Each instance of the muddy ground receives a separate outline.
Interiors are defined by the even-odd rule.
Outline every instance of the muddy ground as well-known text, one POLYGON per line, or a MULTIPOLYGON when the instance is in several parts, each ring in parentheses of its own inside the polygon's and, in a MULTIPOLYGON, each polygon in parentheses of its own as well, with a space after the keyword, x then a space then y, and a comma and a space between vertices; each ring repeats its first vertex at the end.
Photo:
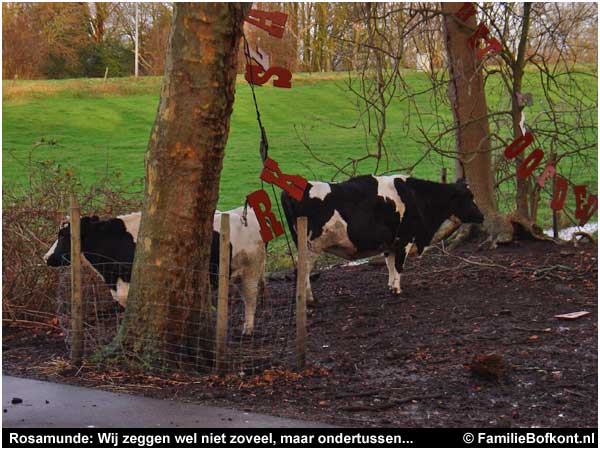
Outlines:
MULTIPOLYGON (((87 362, 82 368, 70 368, 61 331, 50 327, 4 326, 3 371, 7 374, 76 384, 155 397, 192 401, 345 426, 432 427, 481 427, 597 427, 597 246, 588 244, 577 247, 540 242, 520 242, 493 250, 479 251, 470 246, 448 255, 436 250, 420 258, 410 257, 402 281, 404 292, 399 298, 388 295, 386 268, 367 265, 339 267, 324 272, 312 286, 320 303, 309 311, 309 368, 300 373, 277 367, 255 375, 208 376, 196 377, 175 374, 150 376, 117 367, 107 368, 87 362), (588 310, 591 314, 574 320, 560 320, 554 315, 588 310)), ((291 290, 292 280, 270 281, 271 295, 291 290)))

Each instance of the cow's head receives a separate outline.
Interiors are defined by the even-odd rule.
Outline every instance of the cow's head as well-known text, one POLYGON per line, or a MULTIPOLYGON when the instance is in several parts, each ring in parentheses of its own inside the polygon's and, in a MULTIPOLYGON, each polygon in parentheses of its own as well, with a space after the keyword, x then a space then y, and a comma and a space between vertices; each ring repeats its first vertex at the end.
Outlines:
MULTIPOLYGON (((116 218, 102 221, 96 216, 80 218, 81 250, 85 258, 105 282, 108 286, 114 299, 124 306, 126 302, 131 274, 131 266, 135 252, 135 243, 133 237, 127 230, 123 220, 116 218)), ((49 266, 56 267, 70 265, 71 241, 71 228, 69 222, 65 222, 60 227, 57 239, 44 258, 49 266)))
MULTIPOLYGON (((57 239, 49 250, 44 256, 44 259, 49 266, 56 267, 70 265, 71 240, 70 223, 67 221, 62 223, 59 230, 57 239)), ((99 223, 99 219, 97 215, 90 217, 82 217, 80 223, 80 228, 82 239, 82 252, 85 252, 84 242, 89 241, 90 240, 84 238, 93 224, 99 223)))
POLYGON ((484 222, 484 217, 474 201, 474 197, 468 186, 464 181, 461 180, 453 184, 454 190, 451 201, 451 212, 464 223, 476 223, 480 224, 484 222))

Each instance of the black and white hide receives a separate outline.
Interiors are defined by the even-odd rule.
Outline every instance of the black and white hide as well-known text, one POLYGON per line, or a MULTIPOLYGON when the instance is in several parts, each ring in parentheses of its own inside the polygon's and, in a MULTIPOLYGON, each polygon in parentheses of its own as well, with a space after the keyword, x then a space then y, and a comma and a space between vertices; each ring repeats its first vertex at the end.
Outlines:
MULTIPOLYGON (((308 254, 309 274, 319 253, 326 252, 350 260, 368 257, 384 253, 389 275, 388 288, 396 294, 401 294, 400 276, 406 256, 413 244, 417 247, 417 252, 421 254, 443 222, 453 216, 466 223, 483 223, 484 217, 473 201, 473 195, 465 183, 444 184, 422 180, 403 175, 377 176, 367 175, 355 177, 340 183, 310 181, 300 202, 292 198, 286 192, 282 192, 282 203, 289 229, 296 243, 296 218, 306 215, 308 222, 308 254)), ((307 299, 312 302, 313 298, 309 278, 307 278, 307 299)))
MULTIPOLYGON (((87 260, 109 288, 113 298, 125 307, 131 279, 131 270, 135 253, 135 247, 142 213, 137 212, 101 221, 97 216, 81 218, 81 237, 82 257, 87 260)), ((230 214, 231 281, 239 285, 244 302, 245 319, 242 333, 249 336, 253 333, 255 312, 258 294, 265 284, 264 276, 266 260, 266 247, 260 235, 260 227, 253 210, 248 207, 246 221, 242 220, 243 207, 226 212, 230 214)), ((54 267, 70 265, 70 224, 66 221, 60 228, 57 239, 44 257, 47 264, 54 267)), ((218 281, 219 247, 221 212, 217 211, 214 217, 210 257, 211 285, 216 288, 218 281)))

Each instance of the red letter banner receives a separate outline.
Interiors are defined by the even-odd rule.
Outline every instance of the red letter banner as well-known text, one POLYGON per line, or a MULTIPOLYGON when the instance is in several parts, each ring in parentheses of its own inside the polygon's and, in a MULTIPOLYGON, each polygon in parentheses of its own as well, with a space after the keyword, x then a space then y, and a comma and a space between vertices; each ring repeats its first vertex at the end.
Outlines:
POLYGON ((482 23, 480 23, 474 33, 469 37, 467 41, 469 45, 471 48, 475 48, 477 45, 477 41, 480 39, 486 39, 488 34, 489 34, 489 29, 482 23))
POLYGON ((525 134, 516 139, 505 149, 504 154, 507 159, 511 159, 515 157, 523 151, 527 147, 533 142, 533 136, 530 132, 526 132, 525 134))
POLYGON ((579 225, 582 226, 588 221, 598 208, 598 200, 596 195, 590 194, 588 197, 587 192, 587 187, 584 185, 577 185, 579 186, 574 186, 573 190, 576 198, 576 211, 575 215, 580 221, 579 225), (583 199, 587 197, 588 200, 586 204, 583 203, 583 199))
POLYGON ((246 19, 247 22, 268 32, 272 36, 279 38, 283 37, 284 30, 287 19, 287 14, 274 11, 271 12, 251 9, 247 18, 246 19), (267 21, 271 22, 271 24, 267 26, 267 21))
POLYGON ((262 85, 265 83, 274 75, 278 77, 277 79, 273 80, 273 86, 283 88, 292 88, 291 81, 292 75, 289 70, 279 67, 271 67, 265 72, 261 74, 263 71, 262 67, 248 64, 246 64, 245 79, 250 83, 256 85, 262 85))
POLYGON ((297 175, 291 175, 282 173, 277 162, 267 157, 264 164, 264 167, 260 175, 260 178, 270 184, 274 184, 289 193, 291 197, 301 202, 305 190, 307 186, 307 180, 301 176, 297 175))
POLYGON ((477 12, 476 11, 472 2, 465 2, 461 8, 456 14, 456 15, 460 20, 465 21, 471 16, 475 14, 477 12))
POLYGON ((523 179, 530 175, 533 171, 540 163, 544 156, 544 152, 538 148, 533 151, 527 158, 522 161, 517 170, 517 177, 523 179))
POLYGON ((551 204, 551 208, 555 211, 563 210, 564 205, 565 201, 568 190, 568 185, 567 181, 563 176, 557 175, 555 179, 554 194, 551 204))
POLYGON ((477 50, 476 55, 477 58, 480 59, 488 53, 490 52, 494 54, 499 53, 502 49, 502 45, 497 39, 493 38, 486 38, 485 41, 488 45, 485 47, 477 50))
POLYGON ((541 187, 543 187, 545 183, 546 179, 553 177, 556 173, 555 167, 549 162, 548 162, 545 167, 543 173, 539 176, 537 180, 537 184, 541 187))
POLYGON ((283 225, 276 218, 274 214, 271 210, 272 204, 266 192, 262 188, 252 193, 247 196, 247 201, 254 211, 260 226, 260 233, 262 238, 265 243, 271 240, 275 237, 282 235, 284 231, 283 225), (263 204, 264 209, 260 208, 263 204), (273 232, 270 231, 272 227, 273 232), (269 223, 265 220, 268 219, 269 223))

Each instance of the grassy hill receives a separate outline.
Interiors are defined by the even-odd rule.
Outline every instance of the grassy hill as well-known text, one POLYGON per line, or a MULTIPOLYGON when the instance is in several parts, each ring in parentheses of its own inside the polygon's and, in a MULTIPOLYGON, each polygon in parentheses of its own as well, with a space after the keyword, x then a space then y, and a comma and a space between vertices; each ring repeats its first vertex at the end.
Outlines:
MULTIPOLYGON (((123 180, 130 181, 144 176, 144 153, 158 104, 160 85, 160 78, 96 80, 3 81, 3 188, 10 188, 26 184, 30 154, 33 161, 54 160, 86 183, 118 170, 123 180), (56 145, 31 148, 42 138, 55 141, 56 145)), ((357 121, 356 101, 345 85, 346 74, 294 74, 292 89, 279 89, 267 86, 257 88, 256 92, 270 145, 270 156, 278 161, 285 172, 301 174, 309 179, 330 179, 336 169, 315 160, 298 137, 297 131, 307 140, 315 153, 325 161, 344 162, 348 158, 365 154, 365 144, 373 145, 373 139, 366 139, 363 127, 354 125, 357 121)), ((230 135, 223 169, 219 208, 226 209, 242 204, 247 194, 260 187, 259 132, 249 86, 241 77, 238 82, 230 135)), ((398 102, 391 107, 387 118, 388 128, 386 143, 389 150, 395 154, 392 165, 396 167, 408 167, 419 159, 426 147, 413 141, 409 136, 415 136, 414 105, 409 107, 407 102, 398 102), (406 128, 411 119, 411 129, 406 128)), ((453 161, 433 153, 412 172, 414 176, 439 180, 441 166, 448 167, 452 173, 453 161)), ((597 169, 586 164, 576 171, 577 182, 588 184, 594 192, 597 181, 597 169)), ((405 75, 413 90, 426 89, 428 81, 424 74, 410 72, 405 75)), ((503 100, 498 89, 490 86, 488 96, 489 105, 503 100)), ((416 106, 426 113, 431 112, 427 95, 418 97, 416 106)), ((435 132, 436 122, 434 114, 425 115, 422 126, 435 132)), ((536 77, 530 77, 534 99, 541 99, 541 91, 536 77)), ((549 223, 549 199, 541 201, 543 222, 549 223)), ((587 76, 582 82, 588 83, 590 92, 597 92, 597 80, 587 76)), ((450 111, 446 106, 437 113, 450 119, 450 111)), ((367 164, 360 167, 362 172, 370 172, 374 166, 367 164)), ((536 104, 530 114, 539 112, 543 106, 536 104)), ((589 152, 597 160, 597 146, 589 152)), ((585 131, 597 137, 597 129, 585 131)), ((511 130, 502 130, 501 134, 509 135, 511 130)), ((569 193, 568 202, 575 201, 569 193)))

